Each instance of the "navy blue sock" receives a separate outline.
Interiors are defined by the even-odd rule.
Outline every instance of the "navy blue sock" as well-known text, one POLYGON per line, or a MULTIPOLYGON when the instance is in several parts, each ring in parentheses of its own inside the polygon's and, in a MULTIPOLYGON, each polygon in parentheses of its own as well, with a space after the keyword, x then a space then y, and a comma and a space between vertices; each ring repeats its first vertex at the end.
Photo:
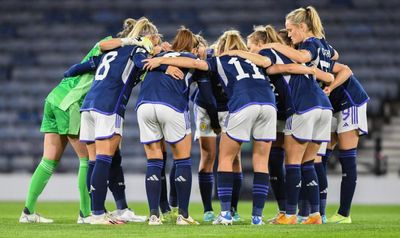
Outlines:
POLYGON ((128 208, 128 206, 126 200, 125 189, 124 174, 121 165, 122 160, 121 155, 119 150, 117 150, 113 157, 110 170, 108 186, 113 195, 116 205, 117 209, 122 210, 128 208))
POLYGON ((220 201, 221 207, 221 211, 225 212, 230 211, 231 207, 232 196, 233 184, 233 172, 218 172, 217 179, 217 186, 218 196, 220 201))
POLYGON ((340 202, 340 206, 338 212, 341 215, 346 217, 350 215, 350 210, 352 201, 356 186, 357 176, 357 164, 356 166, 357 149, 352 149, 348 150, 339 150, 339 160, 342 167, 342 180, 341 185, 340 202))
POLYGON ((325 215, 326 213, 326 206, 327 194, 328 186, 327 175, 324 167, 321 161, 318 163, 314 163, 314 165, 318 178, 319 186, 320 206, 320 213, 321 215, 325 215))
POLYGON ((306 188, 305 187, 305 183, 303 175, 302 177, 302 186, 300 190, 298 205, 298 215, 304 217, 308 217, 310 213, 310 204, 308 200, 306 188))
POLYGON ((297 210, 297 206, 301 185, 302 187, 301 180, 301 169, 299 164, 291 164, 289 165, 285 165, 286 177, 285 181, 286 195, 287 200, 286 201, 286 214, 291 215, 295 215, 297 210))
POLYGON ((159 208, 158 210, 160 200, 161 188, 161 173, 163 166, 163 161, 160 159, 148 159, 147 162, 146 181, 145 181, 147 197, 150 211, 150 215, 154 215, 159 216, 159 208))
POLYGON ((285 207, 286 203, 285 182, 284 157, 285 155, 283 148, 279 147, 272 147, 270 153, 269 161, 270 183, 274 194, 278 204, 279 210, 283 212, 287 209, 285 207))
POLYGON ((161 188, 160 205, 160 209, 162 213, 165 213, 171 210, 169 204, 168 199, 167 188, 166 175, 165 170, 166 172, 167 153, 165 151, 163 154, 163 168, 161 172, 161 188))
POLYGON ((96 161, 90 161, 89 159, 88 164, 88 170, 86 179, 87 183, 87 188, 89 192, 89 195, 91 199, 91 210, 93 210, 93 200, 90 185, 91 187, 91 179, 93 172, 93 171, 95 164, 96 161))
POLYGON ((169 203, 171 207, 178 207, 178 202, 176 189, 175 180, 176 166, 175 162, 174 162, 170 172, 169 179, 170 185, 169 202, 169 203))
POLYGON ((107 181, 109 177, 109 174, 112 160, 112 156, 107 155, 97 154, 96 157, 96 162, 94 167, 92 176, 91 181, 91 188, 93 208, 93 215, 102 215, 105 211, 104 207, 107 191, 107 181))
POLYGON ((331 156, 333 152, 334 151, 330 149, 326 149, 326 152, 324 156, 322 156, 322 163, 324 168, 327 174, 327 167, 328 161, 331 156))
POLYGON ((214 177, 213 173, 199 172, 198 176, 200 192, 204 208, 204 212, 211 211, 213 211, 212 204, 212 194, 214 181, 214 177))
POLYGON ((253 203, 252 216, 262 216, 263 211, 265 203, 267 199, 269 187, 268 185, 269 179, 269 175, 270 174, 266 173, 255 172, 254 174, 253 181, 253 187, 252 191, 253 203))
POLYGON ((192 162, 190 157, 188 158, 176 160, 174 161, 176 166, 175 177, 175 183, 177 196, 178 200, 179 210, 179 214, 186 218, 189 216, 188 211, 189 204, 190 200, 191 189, 192 183, 192 170, 191 172, 192 162))
POLYGON ((302 173, 303 181, 305 181, 301 184, 303 185, 303 189, 305 189, 308 200, 310 204, 310 213, 314 213, 319 212, 320 206, 319 195, 319 191, 318 178, 315 169, 313 160, 306 162, 302 164, 302 173))
POLYGON ((96 161, 90 161, 89 159, 88 164, 88 170, 86 180, 87 178, 86 183, 87 181, 87 187, 88 191, 90 191, 91 179, 93 172, 93 171, 95 164, 96 161))
POLYGON ((232 192, 231 211, 237 211, 237 210, 240 194, 241 184, 242 186, 243 176, 241 172, 239 173, 233 173, 233 183, 232 192))

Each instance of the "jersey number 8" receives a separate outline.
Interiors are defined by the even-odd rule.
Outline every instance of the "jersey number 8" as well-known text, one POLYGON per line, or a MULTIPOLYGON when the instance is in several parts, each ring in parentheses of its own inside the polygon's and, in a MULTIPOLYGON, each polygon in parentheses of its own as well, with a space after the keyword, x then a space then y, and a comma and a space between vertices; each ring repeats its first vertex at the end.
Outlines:
POLYGON ((102 61, 98 68, 96 72, 95 79, 96 80, 101 80, 105 79, 110 69, 110 63, 115 60, 118 54, 118 52, 116 51, 112 51, 108 53, 102 58, 102 61), (104 67, 104 71, 103 69, 104 67))

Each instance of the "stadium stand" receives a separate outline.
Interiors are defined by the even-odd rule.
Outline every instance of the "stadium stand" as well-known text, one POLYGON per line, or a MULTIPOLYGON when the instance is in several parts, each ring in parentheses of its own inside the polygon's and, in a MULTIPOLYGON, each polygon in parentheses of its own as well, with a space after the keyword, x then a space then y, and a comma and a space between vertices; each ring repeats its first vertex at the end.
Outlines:
MULTIPOLYGON (((394 0, 377 1, 373 0, 323 0, 301 1, 282 0, 278 2, 274 1, 254 0, 239 1, 219 0, 187 1, 181 0, 161 1, 131 0, 64 1, 38 0, 33 2, 21 0, 8 1, 0 0, 0 34, 2 38, 0 51, 0 170, 7 171, 33 169, 41 155, 43 138, 39 130, 44 99, 50 91, 62 78, 63 72, 71 65, 80 61, 82 57, 95 42, 104 37, 118 32, 124 19, 128 17, 137 18, 144 15, 153 20, 167 41, 171 39, 180 25, 185 25, 196 32, 201 31, 207 40, 215 40, 223 30, 234 28, 240 30, 244 36, 251 31, 253 25, 272 24, 278 28, 283 27, 285 14, 294 8, 305 5, 314 5, 318 9, 326 30, 328 39, 340 53, 340 61, 349 65, 360 80, 371 97, 369 105, 370 126, 372 134, 364 142, 360 154, 362 158, 374 158, 375 137, 383 136, 383 153, 387 153, 397 170, 400 166, 400 148, 394 141, 399 141, 399 117, 389 120, 391 116, 399 115, 398 107, 400 80, 399 70, 400 32, 398 28, 400 21, 400 1, 394 0)), ((124 161, 127 170, 144 171, 143 150, 138 140, 138 129, 133 108, 137 91, 135 89, 127 114, 123 153, 128 159, 124 161)), ((65 156, 72 159, 64 159, 60 170, 76 169, 77 163, 73 151, 69 148, 65 156)), ((195 144, 193 155, 198 157, 198 148, 195 144)))

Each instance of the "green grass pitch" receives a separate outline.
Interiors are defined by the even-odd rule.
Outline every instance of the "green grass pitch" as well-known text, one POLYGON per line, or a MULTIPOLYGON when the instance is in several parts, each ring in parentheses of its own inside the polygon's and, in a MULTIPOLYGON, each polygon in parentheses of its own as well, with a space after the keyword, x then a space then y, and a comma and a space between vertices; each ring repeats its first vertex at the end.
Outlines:
MULTIPOLYGON (((244 221, 228 227, 222 226, 215 226, 203 223, 199 226, 179 227, 173 224, 166 224, 156 227, 143 224, 132 223, 123 225, 106 226, 76 225, 78 204, 73 202, 40 202, 36 210, 45 216, 55 220, 55 224, 19 224, 18 220, 23 206, 23 202, 0 202, 0 237, 31 237, 35 238, 44 237, 59 238, 63 237, 72 238, 78 237, 83 238, 98 238, 105 237, 109 238, 138 237, 168 238, 195 237, 242 237, 247 238, 254 237, 289 238, 293 237, 322 238, 340 237, 359 238, 374 238, 387 237, 400 238, 400 205, 353 205, 352 214, 353 224, 301 225, 286 226, 278 225, 266 225, 259 227, 249 225, 250 221, 251 202, 239 202, 239 211, 244 221)), ((192 216, 200 222, 202 217, 202 206, 198 203, 190 204, 190 211, 192 216)), ((147 203, 130 203, 130 207, 134 209, 137 214, 147 214, 147 203)), ((265 209, 264 216, 268 218, 273 216, 276 208, 275 203, 267 203, 265 209)), ((328 214, 330 215, 335 211, 336 206, 328 206, 328 214)), ((112 204, 107 205, 110 210, 114 208, 112 204)), ((217 202, 214 207, 219 208, 217 202)))

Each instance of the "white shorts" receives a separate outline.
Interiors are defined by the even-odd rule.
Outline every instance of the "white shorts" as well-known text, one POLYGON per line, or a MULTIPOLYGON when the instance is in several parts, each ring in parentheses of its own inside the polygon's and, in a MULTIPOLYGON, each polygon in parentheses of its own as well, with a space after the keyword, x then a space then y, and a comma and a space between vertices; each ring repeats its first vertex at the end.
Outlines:
POLYGON ((332 132, 338 133, 338 134, 353 130, 358 130, 360 135, 368 134, 367 111, 367 103, 365 103, 358 107, 354 106, 336 113, 333 115, 332 124, 332 128, 331 126, 332 132))
POLYGON ((302 114, 294 114, 286 120, 285 131, 284 130, 285 135, 291 135, 297 139, 303 141, 325 142, 329 142, 330 139, 332 112, 331 110, 321 109, 317 108, 302 114))
POLYGON ((166 142, 171 143, 176 143, 180 141, 187 135, 191 133, 189 114, 187 112, 181 113, 176 111, 170 107, 160 104, 156 104, 146 103, 140 105, 137 110, 137 115, 140 132, 140 137, 141 143, 148 144, 159 141, 164 138, 166 142))
POLYGON ((325 156, 326 154, 326 153, 328 142, 322 142, 319 149, 317 153, 318 156, 325 156))
MULTIPOLYGON (((195 104, 194 105, 194 112, 196 129, 194 139, 196 140, 200 138, 198 137, 215 137, 217 136, 212 129, 211 125, 211 121, 206 109, 203 108, 195 104)), ((218 112, 218 117, 220 126, 223 131, 224 128, 224 123, 226 118, 228 114, 228 111, 224 111, 222 112, 218 112)))
POLYGON ((277 133, 284 133, 285 125, 285 121, 283 120, 277 120, 277 133))
POLYGON ((110 138, 116 134, 118 134, 122 136, 123 132, 123 125, 124 119, 117 114, 107 115, 94 111, 82 111, 81 116, 80 141, 87 142, 93 142, 96 140, 106 139, 110 138))
POLYGON ((229 113, 225 121, 225 125, 224 132, 226 132, 228 136, 237 141, 244 142, 249 142, 252 134, 253 140, 264 141, 272 141, 276 140, 276 131, 277 115, 276 110, 273 106, 269 105, 251 105, 244 108, 237 112, 233 113, 229 113))

